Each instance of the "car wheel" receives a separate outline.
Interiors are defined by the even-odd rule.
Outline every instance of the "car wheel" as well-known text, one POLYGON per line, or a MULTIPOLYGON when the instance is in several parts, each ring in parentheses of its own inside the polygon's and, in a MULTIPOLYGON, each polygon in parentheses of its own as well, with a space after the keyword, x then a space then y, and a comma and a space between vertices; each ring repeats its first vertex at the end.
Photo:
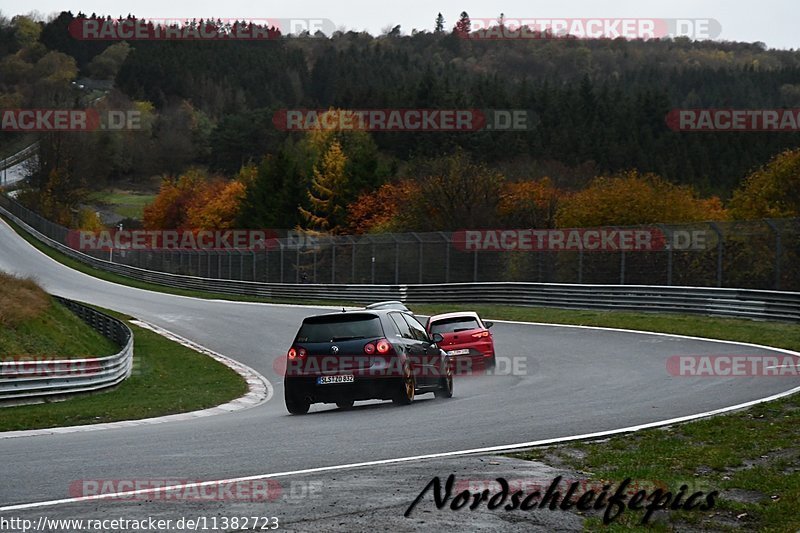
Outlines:
POLYGON ((453 374, 451 365, 447 364, 446 367, 445 376, 441 380, 440 388, 434 392, 436 398, 451 398, 453 395, 453 374))
POLYGON ((496 355, 493 353, 491 357, 489 359, 486 365, 486 370, 491 370, 495 369, 496 365, 496 355))
POLYGON ((408 405, 412 403, 414 399, 416 386, 415 382, 415 378, 411 369, 408 363, 405 363, 403 367, 403 375, 398 385, 398 390, 395 397, 392 400, 395 405, 408 405))
POLYGON ((340 401, 336 402, 337 407, 340 409, 348 409, 352 408, 354 404, 354 400, 346 400, 344 401, 340 401))
POLYGON ((287 391, 285 391, 285 402, 287 410, 290 414, 297 415, 302 415, 308 413, 310 407, 310 403, 306 400, 300 400, 292 395, 287 391))

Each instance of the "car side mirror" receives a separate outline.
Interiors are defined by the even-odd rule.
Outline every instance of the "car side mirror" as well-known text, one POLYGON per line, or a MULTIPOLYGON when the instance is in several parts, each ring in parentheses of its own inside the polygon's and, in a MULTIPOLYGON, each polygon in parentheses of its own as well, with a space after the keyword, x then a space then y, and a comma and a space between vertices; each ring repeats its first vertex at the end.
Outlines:
POLYGON ((486 321, 485 320, 484 325, 487 329, 491 328, 494 324, 494 323, 490 321, 486 321))
POLYGON ((434 333, 431 337, 432 341, 437 344, 443 341, 444 339, 443 335, 439 333, 434 333))

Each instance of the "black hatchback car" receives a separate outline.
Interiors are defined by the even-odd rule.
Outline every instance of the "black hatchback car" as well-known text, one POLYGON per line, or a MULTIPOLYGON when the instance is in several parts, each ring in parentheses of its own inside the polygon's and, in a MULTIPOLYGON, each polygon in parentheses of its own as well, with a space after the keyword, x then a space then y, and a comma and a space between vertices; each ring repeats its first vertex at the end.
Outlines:
POLYGON ((341 409, 352 407, 354 401, 373 399, 391 400, 397 405, 409 405, 417 394, 434 393, 437 398, 451 398, 453 393, 453 371, 450 357, 435 343, 442 340, 440 335, 429 336, 425 329, 412 315, 396 310, 363 310, 319 315, 305 318, 288 353, 284 383, 286 407, 291 414, 306 414, 312 403, 334 403, 341 409))

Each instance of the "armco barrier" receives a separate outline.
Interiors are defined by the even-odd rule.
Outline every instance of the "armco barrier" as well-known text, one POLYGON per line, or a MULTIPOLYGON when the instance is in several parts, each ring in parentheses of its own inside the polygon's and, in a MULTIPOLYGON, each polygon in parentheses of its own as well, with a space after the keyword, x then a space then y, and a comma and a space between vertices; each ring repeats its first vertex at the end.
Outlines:
POLYGON ((800 322, 800 292, 791 292, 745 289, 669 286, 563 284, 519 282, 490 282, 427 284, 369 285, 317 284, 282 284, 203 278, 147 270, 99 259, 72 249, 42 234, 9 211, 4 205, 12 207, 6 198, 0 194, 0 211, 37 239, 71 257, 91 266, 138 280, 183 289, 284 300, 327 300, 366 303, 389 299, 412 303, 432 302, 451 303, 492 303, 576 309, 591 309, 689 313, 758 319, 769 319, 800 322))
POLYGON ((23 359, 12 361, 0 362, 0 401, 16 401, 50 396, 92 391, 113 386, 121 382, 130 375, 133 361, 133 335, 131 330, 122 322, 84 305, 59 297, 54 297, 61 303, 66 306, 94 329, 110 340, 123 348, 112 356, 81 359, 49 360, 23 359))

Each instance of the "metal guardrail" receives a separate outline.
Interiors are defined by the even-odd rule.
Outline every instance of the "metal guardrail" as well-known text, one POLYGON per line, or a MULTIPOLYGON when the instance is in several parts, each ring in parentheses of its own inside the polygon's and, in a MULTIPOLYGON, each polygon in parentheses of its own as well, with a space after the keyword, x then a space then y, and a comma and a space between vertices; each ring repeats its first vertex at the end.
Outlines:
POLYGON ((123 322, 84 305, 59 297, 54 297, 61 303, 101 334, 123 348, 114 355, 105 357, 55 360, 32 358, 22 358, 14 361, 0 362, 0 401, 30 399, 36 399, 44 396, 61 395, 93 391, 113 386, 130 376, 133 363, 133 333, 123 322))
POLYGON ((39 147, 39 143, 37 141, 16 153, 4 159, 0 160, 0 170, 13 166, 27 159, 38 151, 39 147))
POLYGON ((686 313, 758 319, 767 319, 800 322, 800 293, 794 292, 742 289, 671 286, 565 284, 518 282, 490 282, 427 284, 368 285, 322 284, 283 284, 204 278, 148 270, 107 261, 79 252, 44 235, 3 207, 4 196, 0 195, 0 211, 40 241, 85 264, 134 279, 175 288, 291 301, 296 300, 327 300, 366 303, 382 300, 398 300, 409 303, 435 302, 448 303, 490 303, 577 309, 596 309, 686 313))

